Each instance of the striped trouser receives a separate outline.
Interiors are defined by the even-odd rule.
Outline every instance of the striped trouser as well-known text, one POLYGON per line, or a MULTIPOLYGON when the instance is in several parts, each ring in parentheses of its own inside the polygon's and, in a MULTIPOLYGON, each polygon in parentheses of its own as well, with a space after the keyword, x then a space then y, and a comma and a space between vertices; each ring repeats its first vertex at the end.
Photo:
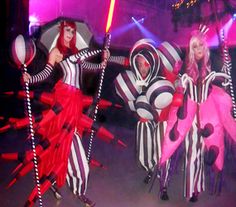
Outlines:
MULTIPOLYGON (((164 140, 164 135, 167 125, 166 121, 162 121, 164 122, 159 122, 156 124, 154 133, 155 139, 157 142, 157 146, 156 144, 157 149, 156 150, 158 163, 157 163, 158 165, 161 157, 162 148, 161 148, 163 140, 164 140)), ((161 189, 165 187, 167 187, 169 178, 170 160, 168 160, 161 166, 159 166, 159 170, 160 188, 161 189)))
POLYGON ((74 194, 83 195, 85 194, 87 187, 88 177, 89 171, 89 167, 88 163, 83 146, 82 145, 79 135, 75 132, 74 135, 71 146, 71 151, 68 162, 68 172, 66 177, 68 185, 72 190, 74 194))
POLYGON ((154 168, 157 163, 157 155, 156 151, 157 147, 156 148, 157 142, 154 135, 155 122, 153 121, 147 120, 149 121, 139 121, 137 122, 136 135, 136 146, 137 158, 141 165, 147 171, 153 171, 154 168))
POLYGON ((184 196, 189 198, 190 197, 191 197, 194 192, 197 193, 205 190, 205 186, 204 165, 204 146, 203 137, 199 137, 197 131, 196 120, 196 116, 195 118, 192 127, 187 136, 185 140, 185 173, 184 192, 184 196))

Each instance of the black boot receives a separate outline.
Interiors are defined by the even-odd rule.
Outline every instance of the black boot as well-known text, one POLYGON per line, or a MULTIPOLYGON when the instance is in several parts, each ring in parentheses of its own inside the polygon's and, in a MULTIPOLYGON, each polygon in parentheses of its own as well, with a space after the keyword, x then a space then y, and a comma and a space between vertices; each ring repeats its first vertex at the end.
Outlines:
POLYGON ((197 193, 193 193, 193 194, 189 201, 192 202, 197 202, 198 200, 198 194, 197 193))
POLYGON ((162 200, 166 200, 164 201, 169 200, 169 197, 167 193, 167 188, 166 187, 164 188, 160 191, 160 199, 162 200))
POLYGON ((89 199, 84 195, 82 195, 78 196, 78 197, 82 203, 83 203, 85 207, 94 207, 95 205, 95 203, 89 199))

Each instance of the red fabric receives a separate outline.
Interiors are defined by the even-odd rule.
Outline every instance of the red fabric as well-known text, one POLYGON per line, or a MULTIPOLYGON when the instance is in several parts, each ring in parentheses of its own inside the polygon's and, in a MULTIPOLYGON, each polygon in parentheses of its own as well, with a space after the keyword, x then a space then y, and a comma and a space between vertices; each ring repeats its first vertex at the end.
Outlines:
POLYGON ((63 165, 62 169, 58 172, 57 181, 58 188, 64 185, 66 177, 68 157, 70 152, 72 139, 76 126, 82 114, 82 95, 81 91, 73 87, 63 83, 60 80, 55 87, 54 100, 54 104, 59 104, 62 109, 58 114, 51 117, 52 110, 49 111, 39 125, 44 128, 46 133, 45 135, 49 140, 56 137, 56 142, 49 148, 51 149, 47 156, 40 162, 40 176, 49 172, 57 166, 63 165), (69 132, 64 126, 69 124, 70 128, 69 132), (49 116, 50 122, 46 122, 49 116))
POLYGON ((174 72, 169 71, 165 68, 164 67, 163 74, 165 78, 166 76, 166 79, 170 81, 172 83, 174 83, 177 78, 178 78, 177 74, 173 73, 174 72))
POLYGON ((170 105, 168 106, 163 109, 162 110, 159 117, 159 121, 162 122, 167 120, 168 118, 169 113, 170 109, 170 106, 172 105, 170 105))

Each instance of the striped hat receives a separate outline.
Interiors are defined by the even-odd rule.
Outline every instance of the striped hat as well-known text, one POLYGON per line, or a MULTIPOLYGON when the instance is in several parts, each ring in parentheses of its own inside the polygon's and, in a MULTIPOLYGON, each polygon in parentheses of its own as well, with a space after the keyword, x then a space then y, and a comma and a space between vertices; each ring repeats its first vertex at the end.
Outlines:
POLYGON ((172 72, 176 62, 180 61, 182 58, 182 52, 179 46, 174 43, 166 42, 166 41, 162 43, 157 48, 160 54, 161 61, 162 67, 166 68, 168 71, 172 72))

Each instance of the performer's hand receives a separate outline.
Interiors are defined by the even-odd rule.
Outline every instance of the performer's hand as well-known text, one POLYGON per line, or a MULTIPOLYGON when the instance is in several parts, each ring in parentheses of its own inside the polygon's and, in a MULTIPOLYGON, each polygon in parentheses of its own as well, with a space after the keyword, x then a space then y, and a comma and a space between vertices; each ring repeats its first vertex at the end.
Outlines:
POLYGON ((107 61, 109 59, 110 55, 110 51, 107 49, 103 50, 103 52, 102 57, 103 55, 102 59, 107 61))
POLYGON ((101 63, 102 68, 105 69, 107 65, 107 60, 103 60, 101 63))
POLYGON ((29 83, 29 81, 31 78, 31 77, 27 72, 22 74, 24 75, 21 77, 23 77, 23 81, 26 83, 29 83))

